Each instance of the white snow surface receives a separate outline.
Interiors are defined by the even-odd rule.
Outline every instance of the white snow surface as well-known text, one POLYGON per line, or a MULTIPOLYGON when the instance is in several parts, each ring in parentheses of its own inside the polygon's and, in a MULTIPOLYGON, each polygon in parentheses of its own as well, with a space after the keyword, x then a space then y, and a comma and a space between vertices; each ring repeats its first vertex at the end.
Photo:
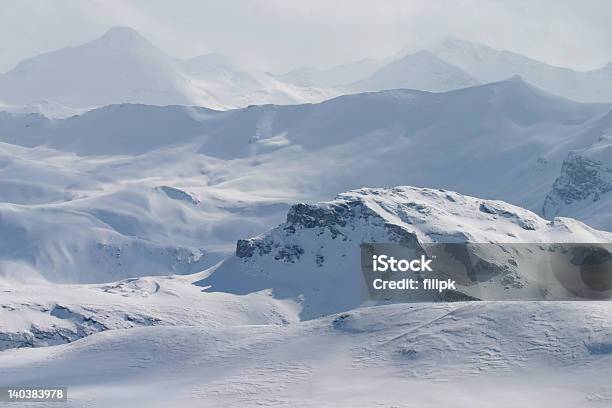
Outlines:
MULTIPOLYGON (((183 61, 166 55, 132 29, 117 27, 95 41, 26 59, 0 79, 0 386, 68 386, 70 407, 265 406, 280 407, 359 406, 436 407, 608 407, 612 402, 612 315, 609 302, 518 302, 420 303, 375 305, 364 296, 359 253, 360 242, 394 242, 409 236, 421 242, 611 242, 612 220, 611 104, 573 102, 547 92, 586 102, 611 102, 610 67, 582 73, 551 66, 514 54, 452 39, 428 50, 324 69, 298 69, 284 76, 257 72, 214 53, 183 61), (397 88, 419 88, 355 94, 319 102, 339 94, 397 88)), ((537 273, 517 276, 523 286, 507 288, 497 277, 483 283, 484 289, 527 298, 539 281, 537 273)))
POLYGON ((2 302, 0 309, 0 350, 30 347, 40 347, 68 343, 99 332, 149 326, 197 326, 214 327, 227 326, 229 321, 233 325, 283 324, 298 321, 298 308, 289 302, 277 301, 265 292, 243 296, 221 293, 205 293, 193 283, 207 275, 202 273, 183 276, 165 276, 136 278, 102 284, 86 285, 52 284, 4 285, 0 287, 2 302))
MULTIPOLYGON (((91 108, 116 103, 144 103, 156 105, 182 104, 204 106, 221 109, 266 103, 288 104, 322 100, 338 93, 321 89, 303 87, 281 82, 269 75, 252 69, 245 69, 225 58, 215 54, 204 55, 186 60, 179 60, 168 55, 153 45, 136 31, 127 27, 114 27, 101 37, 82 45, 68 47, 36 56, 20 62, 10 71, 0 75, 0 101, 8 105, 27 105, 40 100, 49 101, 72 108, 91 108)), ((45 113, 54 114, 48 108, 45 113)))
MULTIPOLYGON (((554 189, 570 153, 609 146, 610 106, 605 104, 582 104, 555 97, 517 79, 441 93, 401 90, 345 96, 321 103, 292 106, 265 105, 221 112, 203 108, 125 104, 112 105, 65 119, 50 119, 38 114, 0 112, 0 233, 13 239, 0 242, 0 279, 21 282, 36 279, 70 283, 110 282, 130 277, 196 272, 207 268, 233 252, 237 239, 253 236, 281 222, 291 203, 329 200, 339 192, 367 186, 411 185, 442 188, 485 199, 500 199, 541 214, 547 198, 568 189, 554 189)), ((594 202, 589 184, 577 183, 576 206, 559 206, 551 216, 578 217, 597 229, 610 230, 610 195, 604 185, 594 202)))
POLYGON ((477 302, 445 304, 402 304, 359 309, 346 313, 288 325, 241 325, 181 327, 147 327, 103 332, 69 344, 43 348, 11 350, 0 353, 0 385, 23 385, 68 386, 69 407, 161 407, 172 406, 201 407, 254 406, 287 407, 339 406, 354 407, 390 406, 407 407, 514 407, 518 406, 609 407, 612 396, 609 378, 612 373, 612 315, 609 302, 477 302))

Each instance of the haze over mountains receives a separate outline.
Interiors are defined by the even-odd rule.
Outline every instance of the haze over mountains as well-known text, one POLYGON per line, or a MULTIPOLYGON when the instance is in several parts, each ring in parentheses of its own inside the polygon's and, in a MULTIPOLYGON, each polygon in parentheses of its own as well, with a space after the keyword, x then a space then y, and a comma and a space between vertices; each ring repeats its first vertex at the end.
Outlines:
POLYGON ((160 105, 176 104, 205 106, 220 109, 259 103, 272 103, 285 104, 324 99, 326 95, 317 91, 282 83, 265 74, 254 71, 245 71, 226 58, 213 54, 200 56, 187 60, 181 60, 171 57, 156 47, 134 30, 126 27, 114 27, 98 39, 79 46, 69 47, 30 58, 19 63, 9 72, 0 76, 0 100, 6 104, 26 104, 38 101, 51 101, 74 108, 84 107, 89 108, 126 102, 160 105))
POLYGON ((152 44, 133 29, 125 27, 114 27, 101 37, 88 43, 42 54, 20 62, 10 71, 0 75, 0 103, 6 110, 39 111, 51 116, 65 117, 91 108, 118 103, 142 103, 156 105, 174 104, 223 109, 242 107, 255 104, 295 104, 320 101, 342 94, 404 88, 439 92, 503 80, 518 74, 529 82, 552 93, 582 102, 612 102, 612 65, 588 72, 580 72, 552 66, 508 51, 499 51, 485 46, 454 39, 447 40, 427 49, 416 51, 404 51, 380 60, 363 60, 325 69, 301 68, 279 76, 244 67, 219 54, 207 54, 184 60, 172 57, 152 44))
POLYGON ((532 84, 557 95, 583 102, 612 102, 612 62, 598 69, 584 72, 550 65, 510 51, 497 50, 487 46, 453 38, 449 38, 418 52, 404 50, 394 56, 379 60, 364 60, 325 69, 304 68, 295 70, 277 77, 287 82, 308 86, 339 87, 345 91, 358 91, 363 84, 369 84, 368 90, 407 88, 434 91, 444 91, 482 83, 495 82, 519 75, 532 84))

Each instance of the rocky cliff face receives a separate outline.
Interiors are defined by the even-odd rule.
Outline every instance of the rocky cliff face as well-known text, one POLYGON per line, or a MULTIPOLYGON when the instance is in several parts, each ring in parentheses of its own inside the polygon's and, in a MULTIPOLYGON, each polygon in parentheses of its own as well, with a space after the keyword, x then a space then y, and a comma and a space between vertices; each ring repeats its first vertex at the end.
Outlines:
MULTIPOLYGON (((295 300, 302 308, 302 318, 309 318, 356 307, 369 299, 361 271, 360 245, 364 243, 400 243, 413 248, 433 243, 539 243, 562 242, 612 242, 611 234, 594 230, 575 220, 560 217, 549 222, 526 210, 500 201, 484 200, 448 191, 409 187, 397 187, 386 189, 361 189, 341 194, 333 201, 316 204, 295 204, 288 212, 286 222, 259 236, 238 241, 235 256, 221 264, 203 284, 213 291, 248 293, 271 288, 275 297, 295 300)), ((489 264, 487 279, 481 275, 470 279, 481 281, 488 290, 526 292, 532 289, 533 276, 521 276, 505 256, 503 265, 483 259, 482 265, 489 264)), ((468 289, 460 293, 473 296, 468 289)))
POLYGON ((553 217, 561 214, 574 213, 579 216, 580 207, 591 205, 601 200, 612 190, 612 145, 598 145, 581 152, 571 152, 563 162, 561 173, 554 183, 551 190, 546 197, 543 207, 543 214, 547 217, 553 217))
POLYGON ((555 180, 551 191, 547 196, 544 206, 544 213, 547 215, 556 215, 559 211, 560 207, 581 201, 590 201, 594 202, 599 200, 603 194, 612 191, 612 168, 609 164, 594 160, 576 153, 570 153, 565 161, 564 161, 560 176, 555 180))

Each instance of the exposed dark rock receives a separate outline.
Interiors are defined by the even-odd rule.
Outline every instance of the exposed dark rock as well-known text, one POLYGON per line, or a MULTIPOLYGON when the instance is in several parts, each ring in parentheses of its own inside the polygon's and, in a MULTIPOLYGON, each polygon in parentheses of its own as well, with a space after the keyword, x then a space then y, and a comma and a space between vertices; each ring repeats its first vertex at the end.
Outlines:
POLYGON ((603 194, 612 191, 612 166, 602 162, 588 158, 572 152, 567 157, 563 163, 560 176, 555 181, 551 190, 546 197, 543 208, 543 214, 547 217, 551 218, 559 214, 562 206, 567 205, 580 201, 589 201, 594 202, 598 201, 603 194))
POLYGON ((254 239, 240 240, 237 241, 236 252, 236 256, 240 258, 249 258, 254 255, 256 250, 260 256, 271 253, 272 251, 272 244, 270 241, 262 239, 258 239, 254 239))
POLYGON ((289 246, 287 245, 280 248, 279 249, 276 256, 274 258, 275 260, 279 260, 284 262, 293 263, 297 260, 299 260, 301 256, 304 252, 303 248, 297 245, 293 245, 289 246))
POLYGON ((236 252, 236 256, 240 258, 248 258, 253 256, 256 247, 254 241, 249 239, 245 240, 241 239, 237 241, 236 252))

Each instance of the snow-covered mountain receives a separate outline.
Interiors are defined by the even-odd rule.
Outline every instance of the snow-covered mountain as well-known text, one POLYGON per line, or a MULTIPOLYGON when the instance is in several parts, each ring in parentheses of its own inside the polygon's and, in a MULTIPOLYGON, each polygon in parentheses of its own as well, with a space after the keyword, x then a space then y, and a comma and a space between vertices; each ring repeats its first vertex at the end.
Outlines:
POLYGON ((588 102, 612 102, 612 63, 601 68, 584 72, 553 66, 510 51, 501 51, 482 45, 452 38, 441 42, 432 48, 432 52, 446 62, 464 70, 482 83, 497 81, 515 75, 519 75, 535 85, 555 94, 579 101, 588 102))
MULTIPOLYGON (((498 201, 483 200, 447 191, 408 187, 388 189, 363 189, 342 194, 333 201, 314 205, 296 204, 289 211, 286 223, 262 235, 238 242, 236 256, 205 272, 187 276, 149 277, 95 285, 5 285, 0 319, 0 384, 68 386, 70 394, 67 406, 81 406, 91 400, 121 406, 147 406, 180 402, 182 406, 200 406, 204 398, 209 406, 260 405, 262 400, 306 407, 316 401, 348 406, 404 400, 422 401, 424 406, 455 405, 462 406, 499 401, 501 391, 511 387, 512 402, 504 406, 515 406, 517 389, 525 401, 571 407, 587 401, 606 401, 610 352, 610 302, 476 302, 395 304, 362 308, 359 244, 362 240, 392 242, 410 236, 418 241, 541 242, 612 242, 612 234, 596 231, 573 219, 544 220, 529 211, 498 201), (356 397, 346 392, 348 381, 366 394, 356 397), (482 393, 483 383, 496 391, 482 393), (389 388, 381 392, 380 377, 389 388), (109 382, 113 384, 114 394, 107 393, 109 382), (343 313, 323 316, 341 309, 343 313), (453 397, 432 397, 432 393, 453 397)), ((501 290, 508 284, 494 275, 490 280, 491 287, 501 290)), ((523 276, 522 288, 528 288, 537 280, 535 276, 523 276)))
POLYGON ((367 91, 373 91, 397 89, 410 89, 430 91, 446 91, 475 85, 480 82, 461 68, 447 62, 428 50, 421 50, 416 52, 403 52, 381 59, 366 59, 325 69, 307 68, 297 69, 275 77, 285 82, 301 86, 328 89, 335 89, 340 94, 349 94, 367 91))
POLYGON ((70 47, 36 56, 18 63, 12 70, 0 77, 0 99, 10 103, 26 103, 32 100, 42 99, 55 101, 73 107, 99 106, 119 102, 147 102, 151 104, 166 104, 170 103, 193 104, 197 96, 190 89, 187 78, 178 71, 176 62, 150 43, 135 31, 125 27, 115 27, 96 40, 79 46, 70 47))
POLYGON ((365 59, 325 69, 307 68, 297 69, 275 77, 285 82, 297 85, 317 88, 336 89, 338 93, 345 94, 357 93, 365 91, 374 91, 396 89, 412 89, 430 91, 444 91, 476 85, 478 81, 460 68, 444 61, 428 50, 421 50, 416 52, 402 52, 395 55, 380 59, 365 59))
POLYGON ((325 69, 298 69, 277 77, 286 82, 314 87, 335 87, 344 93, 358 92, 362 90, 378 90, 402 88, 437 91, 449 90, 473 85, 499 81, 518 75, 533 84, 551 93, 581 102, 612 102, 612 63, 600 68, 584 72, 556 66, 532 59, 511 51, 499 50, 483 45, 454 38, 448 38, 418 51, 413 49, 403 50, 396 54, 382 59, 363 60, 325 69))
POLYGON ((208 54, 185 60, 169 57, 132 29, 117 27, 93 42, 32 57, 0 78, 0 387, 68 387, 67 407, 260 406, 414 406, 423 407, 608 406, 612 398, 612 307, 609 302, 560 302, 595 291, 599 300, 611 292, 601 274, 573 276, 572 286, 594 278, 597 288, 569 286, 541 253, 561 252, 576 265, 585 260, 558 243, 611 244, 612 210, 612 103, 580 103, 548 92, 586 101, 612 101, 612 67, 583 73, 550 66, 516 54, 451 39, 431 49, 324 69, 299 69, 281 76, 244 68, 220 54, 208 54), (396 244, 420 254, 435 244, 472 243, 443 274, 458 281, 452 292, 422 291, 397 298, 371 296, 362 265, 362 244, 396 244))
POLYGON ((477 80, 461 69, 453 65, 447 63, 428 51, 419 51, 390 62, 367 77, 348 86, 349 89, 356 91, 375 91, 389 89, 415 89, 429 91, 445 91, 472 86, 478 84, 477 80))
POLYGON ((65 117, 80 110, 120 103, 141 103, 153 105, 172 105, 203 106, 214 109, 226 109, 258 104, 295 104, 322 101, 342 94, 403 88, 431 91, 444 91, 502 80, 517 75, 550 92, 580 101, 597 102, 612 100, 612 72, 610 65, 597 70, 581 72, 551 66, 508 51, 500 51, 464 41, 449 39, 429 49, 416 52, 401 52, 396 55, 377 60, 367 59, 327 69, 298 69, 283 75, 274 75, 245 67, 219 54, 207 54, 184 60, 173 58, 156 47, 134 30, 126 27, 114 27, 101 37, 88 43, 42 54, 20 62, 11 71, 0 75, 0 105, 6 110, 21 112, 40 112, 51 117, 65 117))
POLYGON ((592 146, 582 150, 570 152, 564 161, 560 172, 545 200, 543 208, 543 215, 551 217, 560 214, 572 214, 583 219, 587 222, 594 220, 612 226, 612 215, 608 210, 610 203, 610 194, 612 190, 612 146, 608 135, 592 146))
POLYGON ((303 86, 318 87, 342 87, 363 80, 371 75, 388 63, 393 61, 393 57, 384 59, 365 59, 324 69, 310 68, 299 68, 284 74, 275 75, 275 77, 285 82, 303 86))
MULTIPOLYGON (((251 239, 238 241, 235 256, 225 261, 215 269, 211 276, 199 283, 213 291, 245 294, 271 288, 276 298, 293 300, 302 306, 301 317, 307 319, 356 308, 368 301, 367 290, 361 271, 360 244, 365 243, 409 242, 416 248, 427 243, 451 243, 464 242, 487 243, 577 243, 612 242, 612 234, 595 230, 575 220, 563 218, 547 221, 528 211, 499 201, 489 201, 461 195, 453 192, 410 187, 398 187, 390 189, 362 189, 339 195, 334 201, 312 205, 300 204, 292 206, 287 215, 286 222, 267 232, 251 239)), ((518 258, 505 251, 500 259, 491 258, 486 273, 491 275, 479 285, 473 284, 481 279, 478 275, 469 275, 468 282, 458 283, 458 291, 473 298, 482 293, 492 298, 531 299, 538 297, 545 289, 550 297, 558 296, 542 270, 535 268, 527 273, 515 268, 518 258)))
POLYGON ((206 55, 187 60, 178 60, 167 55, 134 30, 126 27, 114 27, 101 37, 88 43, 42 54, 20 62, 10 71, 0 76, 0 101, 9 105, 23 105, 42 100, 77 108, 88 108, 127 102, 160 105, 176 104, 206 106, 212 108, 225 108, 267 103, 288 104, 322 100, 329 95, 323 91, 286 84, 265 74, 243 69, 219 55, 206 55))
MULTIPOLYGON (((69 118, 52 120, 36 114, 0 113, 0 232, 15 236, 13 241, 0 244, 1 277, 40 277, 62 282, 106 282, 127 277, 192 272, 205 268, 231 252, 237 239, 253 235, 281 222, 289 205, 297 201, 315 202, 330 199, 339 192, 366 186, 413 185, 447 189, 487 199, 500 199, 542 214, 546 197, 566 190, 554 186, 569 155, 609 145, 609 105, 578 103, 555 97, 517 79, 441 93, 401 90, 343 96, 323 103, 292 106, 258 106, 221 112, 208 109, 176 106, 112 105, 69 118)), ((580 212, 565 204, 546 216, 575 216, 596 228, 610 230, 609 194, 599 193, 599 201, 583 200, 580 212)))
MULTIPOLYGON (((196 326, 221 326, 228 320, 235 324, 283 324, 349 310, 371 303, 361 272, 360 244, 366 243, 408 242, 417 249, 429 243, 570 243, 612 243, 612 234, 595 230, 575 220, 563 218, 547 221, 528 211, 500 201, 483 200, 449 191, 410 187, 398 187, 389 189, 362 189, 341 194, 334 201, 316 204, 295 204, 288 211, 285 223, 253 238, 238 240, 235 255, 201 273, 184 276, 163 276, 165 258, 181 262, 180 253, 165 254, 163 249, 149 248, 139 251, 136 238, 124 248, 87 248, 92 238, 88 226, 62 225, 65 220, 52 213, 47 216, 55 223, 56 249, 35 248, 57 264, 45 265, 39 260, 38 269, 64 271, 64 277, 46 276, 52 281, 86 279, 108 280, 104 284, 67 285, 45 282, 9 283, 0 312, 0 349, 45 346, 70 342, 99 332, 136 327, 189 325, 196 326), (113 282, 113 277, 122 276, 157 275, 113 282), (75 239, 68 241, 65 228, 72 228, 75 239), (70 264, 58 254, 60 245, 65 257, 71 255, 70 264), (79 266, 90 275, 73 272, 79 266), (113 269, 106 276, 107 261, 113 269), (111 260, 101 257, 99 253, 107 253, 111 260)), ((506 250, 501 258, 496 253, 472 254, 488 261, 485 275, 469 275, 470 282, 460 280, 455 295, 461 293, 473 298, 482 294, 489 297, 519 299, 539 297, 546 288, 547 299, 562 298, 568 294, 560 285, 554 286, 542 269, 518 268, 525 259, 520 253, 506 250)), ((118 242, 101 223, 97 238, 118 242)), ((40 229, 35 225, 46 221, 37 219, 27 226, 36 234, 40 229)), ((138 214, 135 210, 133 225, 125 222, 123 228, 137 228, 138 214)), ((115 217, 109 224, 117 228, 123 220, 115 217)), ((447 299, 435 297, 407 299, 414 301, 447 299)), ((11 234, 18 247, 20 230, 11 234)), ((182 274, 189 270, 173 269, 171 273, 182 274)), ((166 190, 165 194, 178 195, 178 190, 166 190)), ((23 215, 13 214, 14 220, 25 219, 23 215)))

